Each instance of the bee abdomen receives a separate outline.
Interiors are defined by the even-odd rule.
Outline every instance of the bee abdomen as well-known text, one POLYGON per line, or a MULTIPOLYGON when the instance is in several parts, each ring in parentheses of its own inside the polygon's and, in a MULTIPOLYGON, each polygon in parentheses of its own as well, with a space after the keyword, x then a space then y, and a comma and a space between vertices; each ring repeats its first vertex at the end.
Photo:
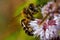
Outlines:
POLYGON ((30 36, 33 36, 33 32, 29 32, 28 30, 25 30, 25 33, 30 36))
POLYGON ((33 36, 33 29, 30 27, 29 27, 28 23, 27 26, 24 22, 24 18, 21 22, 23 29, 27 35, 32 36, 33 36))

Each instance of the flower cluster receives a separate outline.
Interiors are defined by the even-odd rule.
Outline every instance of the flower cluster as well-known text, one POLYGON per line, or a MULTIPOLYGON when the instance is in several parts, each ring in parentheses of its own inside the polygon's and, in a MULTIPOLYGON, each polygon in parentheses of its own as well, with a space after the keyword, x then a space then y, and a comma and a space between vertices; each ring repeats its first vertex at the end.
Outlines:
MULTIPOLYGON (((24 26, 23 28, 24 28, 25 31, 28 35, 40 36, 40 38, 41 40, 51 40, 52 38, 57 38, 58 37, 58 34, 57 31, 59 31, 60 30, 60 9, 59 9, 60 7, 57 7, 57 5, 55 4, 55 2, 48 2, 46 5, 41 8, 41 12, 44 18, 47 16, 47 14, 50 14, 50 15, 48 15, 50 17, 45 20, 44 21, 42 19, 37 19, 37 18, 35 18, 32 16, 32 14, 38 12, 38 8, 37 7, 34 7, 34 5, 32 4, 29 6, 29 10, 28 11, 26 10, 26 11, 24 10, 25 12, 24 13, 26 13, 26 15, 28 15, 27 17, 26 20, 24 20, 22 21, 22 25, 24 26), (40 25, 41 24, 41 21, 44 24, 40 25), (35 8, 37 8, 36 10, 35 8), (30 11, 32 11, 31 13, 30 11), (28 21, 27 19, 29 19, 28 21), (29 15, 28 15, 29 12, 29 15), (29 15, 31 15, 29 16, 29 15), (30 18, 32 18, 30 19, 30 18), (27 13, 26 12, 27 12, 27 13), (32 20, 33 19, 33 20, 32 20), (42 21, 43 21, 43 22, 42 21)), ((60 39, 59 39, 60 40, 60 39)))
POLYGON ((40 27, 39 25, 42 20, 40 18, 41 21, 38 20, 40 19, 36 20, 30 22, 30 26, 33 26, 33 30, 34 30, 33 34, 37 36, 40 36, 41 40, 47 40, 48 38, 48 40, 58 36, 57 32, 59 27, 60 30, 60 16, 59 12, 58 12, 56 12, 59 11, 60 9, 59 10, 57 8, 54 2, 49 2, 43 7, 42 7, 41 11, 43 12, 41 12, 44 18, 49 12, 50 14, 51 19, 49 21, 49 18, 46 20, 45 21, 40 27), (57 11, 56 10, 56 9, 58 10, 57 11), (56 16, 56 14, 57 14, 57 15, 56 16), (53 18, 52 19, 52 17, 53 17, 53 18))

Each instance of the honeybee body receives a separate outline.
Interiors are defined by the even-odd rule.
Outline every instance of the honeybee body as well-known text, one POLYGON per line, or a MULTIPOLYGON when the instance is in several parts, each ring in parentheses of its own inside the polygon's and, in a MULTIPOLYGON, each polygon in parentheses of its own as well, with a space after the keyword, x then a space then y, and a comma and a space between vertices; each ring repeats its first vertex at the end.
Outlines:
POLYGON ((29 35, 33 35, 33 30, 29 23, 30 22, 32 21, 30 20, 34 20, 33 14, 34 15, 37 11, 38 13, 38 9, 35 5, 31 3, 28 8, 24 8, 23 11, 23 12, 25 19, 22 20, 21 23, 22 26, 25 31, 25 33, 27 33, 29 35))

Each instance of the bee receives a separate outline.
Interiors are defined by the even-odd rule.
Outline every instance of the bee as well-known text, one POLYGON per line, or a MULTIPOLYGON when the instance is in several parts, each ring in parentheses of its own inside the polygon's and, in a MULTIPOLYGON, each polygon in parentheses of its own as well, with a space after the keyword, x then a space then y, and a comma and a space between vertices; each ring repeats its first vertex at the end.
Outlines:
POLYGON ((23 28, 23 29, 25 32, 27 34, 31 36, 33 36, 33 32, 34 32, 33 28, 30 26, 29 22, 32 20, 34 20, 34 16, 32 16, 38 12, 38 8, 32 3, 27 7, 29 8, 24 8, 23 11, 25 17, 26 18, 21 20, 21 24, 23 28))

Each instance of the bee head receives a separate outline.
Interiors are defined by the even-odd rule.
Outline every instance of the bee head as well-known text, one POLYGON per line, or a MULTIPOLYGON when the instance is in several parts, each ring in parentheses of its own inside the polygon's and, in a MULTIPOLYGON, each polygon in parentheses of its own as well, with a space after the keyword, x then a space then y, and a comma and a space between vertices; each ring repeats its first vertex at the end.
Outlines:
POLYGON ((29 9, 34 12, 38 12, 38 8, 32 3, 29 5, 29 9))

